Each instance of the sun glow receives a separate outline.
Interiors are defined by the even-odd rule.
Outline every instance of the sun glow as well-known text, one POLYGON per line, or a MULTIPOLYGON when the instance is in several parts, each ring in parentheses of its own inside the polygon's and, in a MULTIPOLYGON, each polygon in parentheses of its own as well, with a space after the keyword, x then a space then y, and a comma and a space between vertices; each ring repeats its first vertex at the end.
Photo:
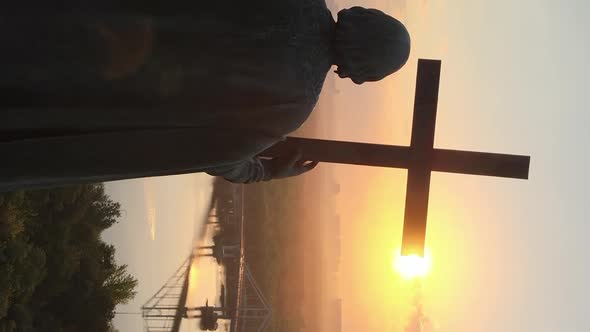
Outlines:
POLYGON ((191 266, 189 272, 189 291, 194 291, 196 288, 198 284, 199 272, 197 265, 197 263, 195 259, 194 258, 191 262, 191 266))
POLYGON ((403 256, 398 252, 394 260, 393 264, 395 269, 401 275, 406 278, 411 279, 418 277, 422 278, 426 276, 430 270, 431 260, 430 254, 429 250, 426 249, 424 257, 416 255, 403 256))

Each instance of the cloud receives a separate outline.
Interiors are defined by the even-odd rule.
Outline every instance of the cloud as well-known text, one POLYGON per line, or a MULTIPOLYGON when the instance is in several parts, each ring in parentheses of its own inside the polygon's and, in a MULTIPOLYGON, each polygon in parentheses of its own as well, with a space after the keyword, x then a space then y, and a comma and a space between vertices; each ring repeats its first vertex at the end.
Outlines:
POLYGON ((149 227, 150 233, 150 238, 155 241, 156 225, 156 217, 157 211, 155 205, 153 185, 152 184, 151 179, 147 178, 143 180, 144 197, 146 210, 147 222, 149 227))

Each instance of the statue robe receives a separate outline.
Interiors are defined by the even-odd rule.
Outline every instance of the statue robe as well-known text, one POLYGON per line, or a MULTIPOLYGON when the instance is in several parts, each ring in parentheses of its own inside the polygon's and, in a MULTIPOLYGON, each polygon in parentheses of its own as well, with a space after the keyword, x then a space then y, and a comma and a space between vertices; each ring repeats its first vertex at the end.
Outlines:
POLYGON ((110 8, 105 1, 95 8, 89 3, 57 9, 41 2, 36 6, 3 11, 0 15, 0 89, 3 97, 0 101, 0 191, 197 172, 207 172, 235 182, 253 182, 271 178, 263 162, 255 156, 301 126, 315 106, 326 75, 332 64, 331 44, 335 23, 323 0, 280 1, 231 5, 209 4, 205 6, 199 1, 178 0, 177 6, 169 2, 144 1, 140 7, 116 5, 110 8))

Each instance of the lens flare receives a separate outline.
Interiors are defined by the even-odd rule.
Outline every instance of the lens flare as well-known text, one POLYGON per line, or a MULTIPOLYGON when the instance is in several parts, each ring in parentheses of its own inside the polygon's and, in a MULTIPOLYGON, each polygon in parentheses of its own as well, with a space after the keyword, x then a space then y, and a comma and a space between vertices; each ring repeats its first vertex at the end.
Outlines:
POLYGON ((430 254, 428 250, 425 251, 425 256, 423 257, 416 255, 403 256, 398 252, 394 260, 393 264, 395 269, 401 275, 406 278, 411 279, 418 277, 425 277, 428 273, 430 268, 431 262, 430 254))

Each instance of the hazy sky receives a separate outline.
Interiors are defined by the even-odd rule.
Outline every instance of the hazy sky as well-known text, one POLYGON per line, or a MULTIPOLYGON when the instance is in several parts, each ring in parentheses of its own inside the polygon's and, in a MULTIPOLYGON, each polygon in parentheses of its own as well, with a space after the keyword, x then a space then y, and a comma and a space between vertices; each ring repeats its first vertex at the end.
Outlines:
MULTIPOLYGON (((417 57, 443 59, 435 146, 445 148, 532 155, 530 180, 524 181, 434 173, 431 185, 427 246, 431 249, 434 264, 431 275, 424 281, 425 310, 438 331, 584 331, 590 324, 587 303, 590 295, 586 237, 590 230, 587 191, 590 181, 587 171, 590 161, 583 144, 589 141, 586 82, 590 74, 590 48, 585 35, 590 26, 586 18, 590 5, 587 1, 475 0, 416 0, 412 1, 338 1, 346 7, 359 3, 382 8, 407 24, 413 39, 412 61, 396 77, 358 88, 347 82, 338 83, 342 92, 336 96, 336 108, 342 115, 331 138, 398 144, 409 144, 417 57)), ((335 167, 343 182, 345 238, 343 245, 344 331, 402 331, 406 323, 409 284, 399 279, 390 269, 388 251, 399 247, 405 190, 405 172, 346 167, 335 167), (362 175, 363 183, 345 178, 357 179, 362 175)))
MULTIPOLYGON (((338 117, 328 132, 329 138, 405 145, 409 142, 417 57, 443 59, 435 145, 444 148, 532 155, 531 172, 528 181, 435 173, 432 177, 427 242, 434 264, 431 273, 424 281, 423 299, 427 315, 439 331, 496 331, 575 332, 587 330, 590 323, 587 304, 590 293, 586 235, 590 233, 588 189, 590 159, 583 144, 589 141, 586 82, 590 74, 590 51, 585 34, 590 28, 587 17, 590 12, 588 1, 511 0, 419 0, 397 1, 338 1, 339 8, 357 5, 379 8, 397 17, 408 26, 413 40, 412 59, 400 73, 383 81, 358 87, 347 81, 339 80, 336 87, 342 92, 332 96, 338 117)), ((391 268, 392 253, 400 244, 405 186, 405 171, 340 166, 332 168, 342 185, 340 208, 343 226, 343 331, 405 331, 412 285, 399 278, 391 268)), ((118 254, 140 278, 140 292, 156 287, 182 260, 164 260, 190 244, 189 235, 168 233, 162 225, 192 228, 192 220, 199 212, 191 203, 206 200, 206 188, 203 193, 195 191, 193 180, 207 187, 207 177, 190 177, 131 181, 110 186, 116 198, 129 202, 126 220, 107 236, 118 244, 118 254), (149 220, 156 220, 155 241, 151 241, 149 220), (156 203, 156 218, 150 217, 149 199, 156 203)), ((142 293, 139 304, 148 293, 142 293)))

